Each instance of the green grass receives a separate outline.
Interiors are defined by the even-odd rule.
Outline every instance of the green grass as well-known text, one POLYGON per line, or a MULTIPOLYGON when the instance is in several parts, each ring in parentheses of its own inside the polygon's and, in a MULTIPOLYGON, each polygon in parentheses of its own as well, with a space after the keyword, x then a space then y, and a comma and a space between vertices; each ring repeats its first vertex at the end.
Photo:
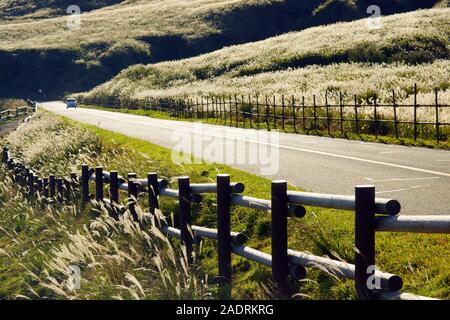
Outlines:
MULTIPOLYGON (((32 124, 7 139, 11 146, 12 153, 35 169, 39 174, 44 175, 54 172, 65 174, 77 169, 83 161, 93 166, 100 165, 109 170, 118 169, 120 174, 125 175, 129 172, 135 172, 142 178, 147 172, 156 171, 163 177, 190 176, 192 182, 203 182, 214 181, 217 173, 230 173, 233 181, 243 182, 246 187, 244 194, 269 199, 270 181, 223 165, 209 164, 175 165, 170 159, 171 150, 144 141, 58 117, 45 112, 32 124)), ((77 219, 57 219, 59 231, 68 229, 68 233, 62 232, 61 241, 58 240, 58 230, 51 227, 51 238, 46 242, 38 242, 37 234, 25 229, 19 229, 17 220, 11 221, 11 216, 22 217, 18 213, 25 208, 36 211, 30 218, 23 220, 22 226, 35 226, 35 220, 48 210, 25 203, 11 211, 16 201, 21 203, 20 198, 12 202, 2 190, 0 207, 2 226, 15 238, 28 240, 13 244, 11 237, 0 231, 0 248, 13 252, 11 257, 0 254, 2 262, 0 291, 2 296, 11 298, 16 294, 28 295, 27 286, 31 284, 38 290, 45 290, 24 272, 22 264, 43 276, 43 269, 54 256, 43 254, 61 246, 68 234, 81 232, 89 217, 84 215, 77 219), (23 258, 17 253, 32 250, 23 258)), ((383 271, 400 274, 405 280, 405 291, 419 294, 448 299, 450 295, 449 287, 450 275, 447 265, 449 259, 448 244, 450 239, 448 235, 429 235, 384 233, 377 235, 377 264, 383 271)), ((289 220, 289 247, 296 250, 307 251, 320 255, 327 255, 353 262, 353 214, 349 212, 309 207, 306 218, 289 220)), ((235 298, 262 298, 277 297, 276 293, 266 293, 263 285, 270 286, 270 269, 239 257, 233 257, 233 294, 235 298)), ((79 298, 108 297, 119 294, 116 285, 122 283, 132 286, 123 276, 138 267, 139 263, 129 265, 121 263, 116 266, 112 263, 106 272, 96 267, 90 270, 79 298)), ((270 253, 270 213, 242 208, 232 208, 232 230, 245 232, 251 238, 248 245, 270 253)), ((355 293, 351 281, 338 281, 323 273, 312 270, 307 275, 312 282, 295 285, 299 291, 315 299, 354 299, 355 293)), ((217 260, 215 242, 206 240, 198 254, 197 278, 208 275, 211 280, 217 273, 217 260)), ((202 204, 195 207, 193 213, 194 224, 215 227, 215 216, 214 196, 206 196, 202 204)), ((165 215, 177 217, 178 203, 164 198, 161 208, 165 215)), ((142 298, 156 298, 157 294, 146 286, 161 284, 148 275, 136 276, 150 292, 142 298)), ((128 243, 122 238, 113 237, 120 249, 128 253, 128 243)), ((145 258, 145 250, 137 241, 132 246, 145 258)), ((168 299, 177 297, 170 288, 165 288, 168 299)), ((99 261, 105 261, 101 251, 96 257, 99 261)), ((144 260, 143 264, 147 269, 152 266, 144 260)), ((98 241, 103 244, 106 240, 101 236, 98 241)), ((140 203, 145 210, 145 199, 140 203)))
MULTIPOLYGON (((332 137, 333 138, 341 138, 369 142, 373 142, 387 144, 394 144, 408 146, 412 146, 443 149, 450 149, 450 140, 442 140, 438 143, 434 140, 419 138, 415 142, 413 138, 396 137, 392 135, 378 135, 378 138, 373 134, 359 134, 348 132, 341 134, 339 129, 335 129, 331 136, 329 135, 327 130, 325 127, 318 130, 301 130, 301 123, 297 123, 297 131, 295 131, 292 123, 290 123, 285 125, 285 130, 282 132, 290 133, 294 133, 332 137)), ((207 119, 187 118, 182 118, 170 115, 166 112, 152 110, 117 108, 112 108, 93 105, 81 105, 82 108, 96 109, 151 117, 161 119, 181 121, 196 121, 216 125, 231 125, 228 118, 226 123, 225 120, 215 119, 211 118, 207 119)), ((248 128, 257 129, 257 124, 254 120, 251 126, 248 118, 244 124, 243 118, 238 120, 238 128, 248 128)), ((263 130, 268 129, 266 123, 260 122, 260 129, 263 130)), ((282 130, 279 122, 277 125, 277 130, 282 130)), ((232 126, 236 126, 235 118, 233 119, 232 126)), ((273 128, 273 122, 269 125, 273 128)))

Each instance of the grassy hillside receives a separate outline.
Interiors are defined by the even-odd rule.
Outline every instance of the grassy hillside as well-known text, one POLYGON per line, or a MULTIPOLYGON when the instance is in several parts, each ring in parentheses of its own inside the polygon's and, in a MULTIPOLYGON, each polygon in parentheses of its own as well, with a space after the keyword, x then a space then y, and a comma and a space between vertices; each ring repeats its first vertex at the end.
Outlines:
MULTIPOLYGON (((44 19, 60 15, 65 15, 68 6, 75 4, 78 2, 71 0, 50 0, 46 1, 38 0, 0 0, 0 21, 4 20, 6 21, 34 19, 44 19)), ((121 0, 86 0, 78 3, 78 5, 82 8, 83 11, 89 11, 111 5, 122 2, 121 0)))
MULTIPOLYGON (((66 16, 60 16, 67 1, 27 1, 25 5, 7 0, 1 0, 4 21, 0 23, 0 96, 23 95, 33 95, 40 98, 69 91, 82 91, 107 80, 124 68, 137 63, 149 63, 188 57, 215 50, 229 45, 258 40, 289 31, 332 22, 353 20, 367 16, 366 11, 368 0, 313 0, 307 1, 285 0, 205 0, 185 1, 179 0, 125 1, 116 5, 102 7, 119 1, 89 1, 82 4, 81 29, 69 30, 66 25, 66 16)), ((417 0, 412 4, 405 0, 377 0, 369 3, 380 5, 383 15, 433 6, 437 1, 417 0)))
POLYGON ((450 9, 431 9, 389 16, 382 19, 382 29, 373 30, 367 29, 367 20, 362 20, 312 28, 298 32, 294 32, 257 42, 225 48, 211 53, 189 59, 146 65, 135 65, 121 72, 117 77, 87 93, 87 97, 108 98, 144 98, 148 96, 171 96, 221 94, 303 94, 311 99, 313 93, 323 96, 326 90, 332 95, 340 91, 351 96, 356 93, 360 98, 369 98, 375 94, 383 101, 390 101, 392 87, 397 90, 399 101, 409 101, 414 81, 419 84, 421 103, 433 102, 431 92, 435 86, 440 88, 441 101, 449 101, 449 49, 450 25, 448 21, 450 9))

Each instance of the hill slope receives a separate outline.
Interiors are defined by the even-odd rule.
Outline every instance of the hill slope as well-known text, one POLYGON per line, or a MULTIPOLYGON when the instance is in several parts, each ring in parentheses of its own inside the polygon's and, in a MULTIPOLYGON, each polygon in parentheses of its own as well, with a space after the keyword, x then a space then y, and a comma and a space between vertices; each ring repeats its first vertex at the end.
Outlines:
MULTIPOLYGON (((103 98, 118 97, 122 99, 155 96, 248 93, 270 94, 275 93, 304 94, 319 93, 323 94, 325 90, 347 92, 351 94, 367 95, 385 89, 398 88, 405 98, 416 80, 420 84, 419 89, 424 93, 429 92, 435 85, 446 91, 449 87, 449 47, 450 27, 448 20, 450 9, 431 9, 384 17, 382 21, 382 28, 377 30, 368 30, 365 20, 313 28, 268 39, 263 41, 225 48, 221 50, 194 58, 148 65, 139 65, 128 68, 113 79, 89 92, 86 96, 103 98)), ((391 93, 387 92, 385 98, 389 98, 391 93)))
MULTIPOLYGON (((7 21, 33 19, 43 19, 65 14, 68 6, 78 4, 72 0, 51 0, 47 1, 37 0, 0 0, 0 21, 4 20, 7 21)), ((86 0, 79 4, 83 11, 89 11, 122 2, 122 0, 86 0)))
MULTIPOLYGON (((4 9, 0 24, 0 96, 27 95, 33 93, 38 98, 45 98, 44 94, 60 94, 64 92, 85 90, 110 78, 124 68, 137 63, 151 63, 189 57, 219 49, 225 46, 259 40, 290 31, 333 22, 352 20, 367 16, 366 11, 369 0, 312 0, 308 1, 286 0, 201 0, 186 1, 180 0, 125 1, 115 5, 107 6, 119 2, 112 0, 83 2, 81 20, 81 29, 68 30, 66 16, 61 16, 68 1, 27 1, 25 5, 8 0, 0 0, 4 9)), ((383 14, 406 11, 434 5, 438 1, 418 0, 412 4, 405 0, 376 0, 369 3, 380 5, 383 14)))

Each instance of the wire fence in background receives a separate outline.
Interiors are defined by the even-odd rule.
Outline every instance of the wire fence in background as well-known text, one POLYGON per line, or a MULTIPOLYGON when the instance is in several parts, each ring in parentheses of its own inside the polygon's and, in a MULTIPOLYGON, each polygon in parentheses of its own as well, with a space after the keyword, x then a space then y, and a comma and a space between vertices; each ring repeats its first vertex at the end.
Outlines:
POLYGON ((129 100, 86 98, 82 98, 80 103, 97 105, 112 108, 124 108, 132 110, 152 110, 166 113, 174 117, 213 120, 221 124, 230 126, 270 130, 275 129, 298 133, 326 133, 331 136, 336 135, 344 136, 348 134, 367 134, 377 136, 392 136, 397 139, 404 138, 434 140, 438 143, 442 141, 448 141, 450 134, 450 122, 445 122, 450 116, 450 105, 439 103, 439 90, 434 88, 434 104, 419 104, 417 85, 413 89, 413 104, 399 104, 394 90, 392 90, 392 103, 378 103, 376 98, 368 102, 359 99, 355 94, 351 100, 339 93, 337 99, 330 99, 326 93, 320 104, 315 94, 307 103, 304 96, 300 97, 292 96, 264 96, 252 95, 214 96, 191 98, 148 98, 144 100, 129 100))

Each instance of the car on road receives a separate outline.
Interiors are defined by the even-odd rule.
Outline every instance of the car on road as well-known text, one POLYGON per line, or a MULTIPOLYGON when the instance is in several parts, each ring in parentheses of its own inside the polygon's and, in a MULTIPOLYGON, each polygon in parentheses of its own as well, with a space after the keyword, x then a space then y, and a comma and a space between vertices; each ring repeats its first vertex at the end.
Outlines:
POLYGON ((67 109, 70 108, 77 108, 77 102, 75 98, 67 98, 66 101, 66 105, 67 109))

